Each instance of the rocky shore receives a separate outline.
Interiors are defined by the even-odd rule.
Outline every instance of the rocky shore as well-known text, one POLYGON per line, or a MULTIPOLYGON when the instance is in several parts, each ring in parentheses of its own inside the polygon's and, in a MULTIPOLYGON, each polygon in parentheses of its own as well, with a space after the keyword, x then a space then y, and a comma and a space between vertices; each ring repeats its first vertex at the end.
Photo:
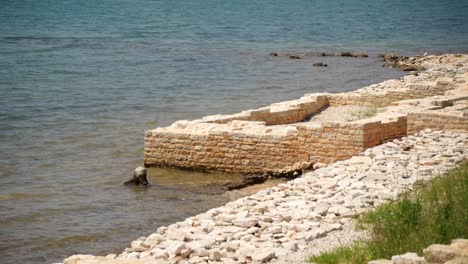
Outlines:
POLYGON ((308 173, 297 179, 237 200, 166 227, 160 227, 154 234, 134 240, 124 252, 103 257, 97 257, 86 255, 76 255, 66 259, 64 264, 79 263, 258 263, 270 261, 281 263, 301 263, 312 253, 327 250, 344 242, 359 238, 362 234, 352 232, 352 217, 394 198, 403 191, 410 190, 420 181, 428 180, 441 174, 452 168, 458 163, 468 158, 468 135, 464 132, 424 130, 418 134, 393 141, 367 150, 363 153, 348 160, 337 162, 308 173))
MULTIPOLYGON (((158 228, 155 233, 135 240, 123 252, 100 257, 88 255, 74 255, 64 260, 64 264, 81 263, 276 263, 303 263, 309 256, 355 240, 365 235, 353 230, 353 217, 395 198, 402 192, 413 190, 414 185, 440 175, 468 158, 468 71, 466 55, 444 55, 440 56, 403 57, 382 56, 391 65, 410 68, 413 74, 402 78, 368 86, 353 92, 338 94, 315 95, 233 115, 208 117, 200 120, 175 122, 171 127, 156 129, 145 134, 147 154, 164 153, 167 159, 173 152, 174 160, 194 165, 197 160, 212 162, 214 168, 227 161, 236 146, 239 155, 249 155, 257 159, 233 156, 236 169, 251 166, 253 171, 266 166, 264 158, 278 157, 275 163, 298 163, 288 169, 280 169, 280 174, 291 173, 294 178, 302 173, 301 177, 258 192, 171 225, 158 228), (226 149, 226 157, 208 159, 199 155, 218 154, 226 149), (350 112, 341 121, 326 121, 342 112, 350 112), (165 144, 167 150, 155 148, 165 144), (296 158, 293 153, 305 152, 296 158), (259 116, 267 121, 258 121, 259 116), (202 145, 212 143, 214 147, 202 145), (265 144, 263 150, 258 144, 265 144), (225 147, 232 143, 234 147, 225 147)), ((237 186, 225 186, 236 190, 237 186)), ((255 183, 259 178, 251 178, 255 183)))

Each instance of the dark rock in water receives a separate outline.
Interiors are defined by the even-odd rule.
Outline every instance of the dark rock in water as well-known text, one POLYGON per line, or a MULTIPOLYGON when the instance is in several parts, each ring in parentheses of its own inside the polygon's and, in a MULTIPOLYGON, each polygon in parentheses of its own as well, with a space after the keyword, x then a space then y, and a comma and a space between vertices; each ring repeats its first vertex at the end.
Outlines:
POLYGON ((301 59, 301 57, 297 55, 290 55, 289 58, 292 59, 301 59))
POLYGON ((339 52, 338 54, 332 53, 321 52, 320 54, 319 52, 319 56, 325 57, 328 56, 332 57, 335 56, 340 56, 339 52))
POLYGON ((274 52, 270 53, 269 55, 274 57, 278 57, 278 53, 274 52))
POLYGON ((359 57, 364 58, 368 57, 368 54, 362 53, 352 53, 353 57, 359 57))
POLYGON ((368 55, 363 53, 359 53, 347 52, 344 52, 340 53, 340 56, 345 57, 352 57, 357 58, 362 57, 360 58, 367 57, 368 57, 368 55))
POLYGON ((149 183, 147 179, 147 170, 143 167, 137 167, 135 170, 132 178, 124 183, 126 185, 148 185, 149 183))
POLYGON ((396 61, 400 59, 402 57, 398 56, 394 55, 395 54, 391 54, 383 53, 385 54, 380 54, 376 57, 381 58, 382 58, 382 61, 396 61))
POLYGON ((231 182, 224 184, 223 189, 230 191, 231 190, 235 190, 244 188, 248 186, 265 182, 268 178, 268 175, 251 175, 249 176, 245 176, 244 179, 238 182, 231 182))
POLYGON ((393 68, 397 67, 404 71, 416 72, 423 71, 424 67, 415 64, 415 61, 417 57, 413 58, 410 58, 406 56, 399 56, 391 54, 379 54, 378 57, 382 59, 385 63, 384 67, 393 68))
POLYGON ((345 57, 352 57, 351 53, 349 52, 344 52, 340 54, 340 56, 345 57))
POLYGON ((406 65, 404 66, 403 66, 400 68, 404 71, 417 71, 421 70, 421 67, 419 67, 415 65, 406 65))
POLYGON ((319 63, 315 63, 311 66, 318 67, 327 67, 328 65, 324 63, 320 62, 319 63))
POLYGON ((262 183, 266 181, 269 177, 269 175, 265 174, 263 175, 252 175, 246 176, 241 180, 231 182, 213 183, 208 184, 205 189, 206 189, 208 193, 216 194, 217 193, 221 193, 227 191, 237 190, 253 185, 262 183))

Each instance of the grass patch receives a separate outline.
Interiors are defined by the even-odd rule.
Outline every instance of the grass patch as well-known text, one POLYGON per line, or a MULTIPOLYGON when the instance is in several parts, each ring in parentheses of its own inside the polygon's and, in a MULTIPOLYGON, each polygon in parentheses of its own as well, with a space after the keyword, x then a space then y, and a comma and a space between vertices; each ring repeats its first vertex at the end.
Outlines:
POLYGON ((346 120, 346 121, 350 122, 352 121, 364 119, 373 117, 374 116, 377 114, 377 108, 373 107, 370 107, 364 110, 359 110, 352 113, 351 112, 351 117, 346 120))
POLYGON ((398 200, 380 206, 373 211, 359 217, 357 222, 359 228, 369 232, 369 240, 360 241, 348 246, 344 246, 318 256, 311 257, 308 261, 320 264, 352 263, 357 264, 366 263, 371 260, 384 258, 389 259, 394 255, 412 252, 422 253, 423 249, 434 243, 449 244, 453 238, 468 238, 468 162, 464 162, 460 166, 441 177, 436 178, 424 184, 415 191, 402 194, 398 200))

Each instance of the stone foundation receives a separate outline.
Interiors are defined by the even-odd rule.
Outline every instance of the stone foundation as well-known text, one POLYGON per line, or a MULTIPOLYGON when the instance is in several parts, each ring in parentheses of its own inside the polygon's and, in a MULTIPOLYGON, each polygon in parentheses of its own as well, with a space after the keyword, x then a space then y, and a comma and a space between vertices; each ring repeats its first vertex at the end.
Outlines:
POLYGON ((349 158, 369 148, 390 140, 427 128, 468 130, 468 123, 466 101, 468 97, 467 55, 445 55, 402 59, 401 64, 427 69, 415 75, 408 75, 399 80, 391 80, 369 86, 349 93, 333 94, 308 94, 297 100, 278 103, 268 106, 231 115, 222 115, 208 116, 198 120, 176 122, 169 127, 145 131, 145 166, 165 166, 196 170, 249 174, 272 174, 310 168, 316 163, 329 163, 349 158), (357 105, 378 108, 377 115, 347 122, 330 120, 323 122, 307 121, 310 116, 318 113, 326 107, 335 107, 344 105, 357 105))

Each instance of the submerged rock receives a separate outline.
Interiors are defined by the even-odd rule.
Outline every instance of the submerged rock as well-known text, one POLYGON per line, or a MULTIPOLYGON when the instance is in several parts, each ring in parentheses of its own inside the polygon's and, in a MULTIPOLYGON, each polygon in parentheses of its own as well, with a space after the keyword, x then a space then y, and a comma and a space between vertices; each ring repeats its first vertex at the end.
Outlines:
POLYGON ((292 59, 301 59, 301 57, 297 55, 290 55, 289 58, 292 59))
POLYGON ((206 185, 207 189, 205 189, 205 192, 214 194, 218 193, 222 193, 226 191, 238 190, 246 187, 249 186, 262 183, 266 181, 269 177, 266 173, 262 175, 253 175, 245 176, 242 180, 224 183, 218 183, 220 182, 212 183, 206 185))
POLYGON ((315 63, 311 66, 318 67, 327 67, 328 65, 324 63, 320 62, 319 63, 315 63))
POLYGON ((147 172, 146 168, 142 167, 137 167, 135 170, 132 178, 124 183, 126 185, 148 185, 149 183, 147 179, 147 172))
POLYGON ((364 53, 347 52, 344 52, 340 53, 340 56, 345 57, 352 57, 356 58, 361 57, 361 58, 368 57, 368 55, 364 53))

